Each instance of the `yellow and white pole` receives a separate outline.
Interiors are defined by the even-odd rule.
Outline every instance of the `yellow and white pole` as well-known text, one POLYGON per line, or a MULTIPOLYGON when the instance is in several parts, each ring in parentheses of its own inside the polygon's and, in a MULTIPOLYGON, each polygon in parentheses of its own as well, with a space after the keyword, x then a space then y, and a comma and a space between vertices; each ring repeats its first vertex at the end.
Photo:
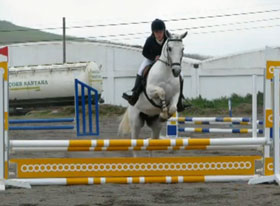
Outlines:
MULTIPOLYGON (((4 98, 1 98, 0 101, 0 190, 4 190, 5 189, 4 180, 5 170, 4 163, 5 165, 4 148, 4 98)), ((4 72, 4 69, 0 68, 0 97, 3 97, 4 95, 4 80, 3 76, 4 72)))
POLYGON ((4 190, 5 188, 4 179, 8 178, 7 177, 7 173, 8 159, 7 155, 8 151, 6 149, 6 143, 8 143, 8 118, 7 120, 8 114, 7 98, 8 94, 8 63, 6 62, 0 62, 0 98, 1 96, 0 103, 0 190, 4 190))
POLYGON ((18 187, 31 188, 30 184, 25 182, 19 181, 8 180, 8 172, 9 164, 8 166, 9 158, 9 148, 8 127, 9 129, 8 122, 9 101, 8 72, 8 47, 3 47, 5 48, 0 49, 0 54, 5 56, 7 57, 7 61, 0 62, 0 191, 5 190, 5 186, 8 185, 18 187))
POLYGON ((279 164, 280 158, 279 160, 280 151, 279 144, 280 146, 279 133, 279 91, 280 93, 279 84, 279 77, 280 61, 267 61, 267 68, 266 79, 271 80, 272 80, 273 87, 270 87, 270 91, 265 90, 265 92, 269 92, 265 96, 265 103, 273 103, 272 106, 273 106, 271 111, 268 106, 268 105, 265 104, 265 108, 266 116, 265 120, 266 124, 266 127, 271 128, 273 128, 273 175, 267 176, 263 176, 255 178, 253 178, 249 180, 249 184, 254 184, 267 183, 276 182, 279 186, 280 184, 280 162, 279 164), (271 101, 271 96, 273 101, 269 102, 270 99, 271 101), (271 92, 273 89, 273 93, 271 92))

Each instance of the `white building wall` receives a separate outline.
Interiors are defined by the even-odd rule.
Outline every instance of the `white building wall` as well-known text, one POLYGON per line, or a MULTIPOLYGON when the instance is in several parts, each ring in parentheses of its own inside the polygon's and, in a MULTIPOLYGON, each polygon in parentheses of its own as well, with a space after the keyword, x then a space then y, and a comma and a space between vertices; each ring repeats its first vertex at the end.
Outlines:
POLYGON ((245 68, 264 67, 265 63, 264 50, 256 50, 258 51, 254 51, 236 54, 234 55, 217 58, 210 59, 203 62, 203 68, 206 69, 212 69, 223 68, 221 69, 228 68, 245 68))
MULTIPOLYGON (((183 58, 182 70, 184 77, 184 94, 186 98, 195 98, 199 96, 209 99, 213 99, 223 97, 229 97, 234 93, 244 96, 251 92, 252 88, 252 75, 257 74, 257 90, 263 92, 263 76, 265 65, 265 57, 264 50, 259 50, 250 52, 224 57, 207 60, 202 62, 187 58, 183 58), (199 64, 198 69, 194 68, 194 64, 199 64)), ((123 92, 130 90, 133 87, 134 81, 138 68, 142 61, 141 49, 133 47, 117 45, 107 43, 89 42, 67 42, 66 58, 68 62, 93 61, 102 66, 104 91, 102 95, 106 103, 126 106, 127 102, 121 97, 123 92)), ((33 43, 9 45, 9 66, 15 66, 62 63, 62 42, 45 42, 43 43, 33 43)), ((276 59, 280 59, 280 49, 277 47, 276 59)))
MULTIPOLYGON (((200 95, 204 98, 209 99, 213 99, 223 97, 228 97, 235 93, 236 94, 243 96, 247 95, 248 93, 252 93, 252 75, 257 75, 256 83, 257 91, 263 92, 263 80, 264 70, 266 66, 266 59, 265 50, 257 50, 259 51, 254 51, 240 54, 207 60, 202 62, 197 72, 197 80, 200 84, 197 84, 197 92, 194 96, 196 97, 200 95)), ((273 49, 276 53, 276 58, 280 59, 280 48, 275 48, 277 49, 273 49)))

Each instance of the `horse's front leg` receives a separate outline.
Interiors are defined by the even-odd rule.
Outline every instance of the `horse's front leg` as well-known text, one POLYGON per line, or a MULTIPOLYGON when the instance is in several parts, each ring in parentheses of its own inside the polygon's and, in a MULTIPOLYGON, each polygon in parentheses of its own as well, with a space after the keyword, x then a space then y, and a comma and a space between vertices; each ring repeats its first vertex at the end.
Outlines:
POLYGON ((177 106, 179 98, 180 93, 179 92, 175 94, 172 98, 170 102, 170 104, 168 110, 169 117, 171 117, 177 110, 177 106))
POLYGON ((169 119, 168 118, 168 109, 166 105, 166 97, 164 89, 160 87, 154 85, 151 85, 147 86, 147 92, 148 96, 152 99, 159 99, 161 103, 161 108, 160 117, 165 120, 169 119))

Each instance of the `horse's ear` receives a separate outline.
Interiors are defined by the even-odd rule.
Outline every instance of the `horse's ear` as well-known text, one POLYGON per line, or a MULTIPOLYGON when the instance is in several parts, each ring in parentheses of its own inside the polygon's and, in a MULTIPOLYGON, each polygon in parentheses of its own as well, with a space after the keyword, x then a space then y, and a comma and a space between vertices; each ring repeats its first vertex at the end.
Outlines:
POLYGON ((167 38, 171 38, 171 33, 167 30, 166 29, 165 34, 167 38))
POLYGON ((188 33, 188 31, 187 31, 181 35, 180 38, 182 39, 186 37, 188 33))

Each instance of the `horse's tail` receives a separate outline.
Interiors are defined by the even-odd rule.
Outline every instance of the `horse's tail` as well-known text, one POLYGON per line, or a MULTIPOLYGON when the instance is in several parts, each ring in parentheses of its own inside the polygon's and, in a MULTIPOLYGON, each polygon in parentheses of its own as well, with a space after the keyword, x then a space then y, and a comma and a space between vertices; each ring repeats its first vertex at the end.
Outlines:
POLYGON ((127 108, 126 112, 125 112, 119 125, 118 131, 118 135, 121 136, 126 135, 124 134, 129 134, 131 130, 129 119, 129 108, 127 108))

